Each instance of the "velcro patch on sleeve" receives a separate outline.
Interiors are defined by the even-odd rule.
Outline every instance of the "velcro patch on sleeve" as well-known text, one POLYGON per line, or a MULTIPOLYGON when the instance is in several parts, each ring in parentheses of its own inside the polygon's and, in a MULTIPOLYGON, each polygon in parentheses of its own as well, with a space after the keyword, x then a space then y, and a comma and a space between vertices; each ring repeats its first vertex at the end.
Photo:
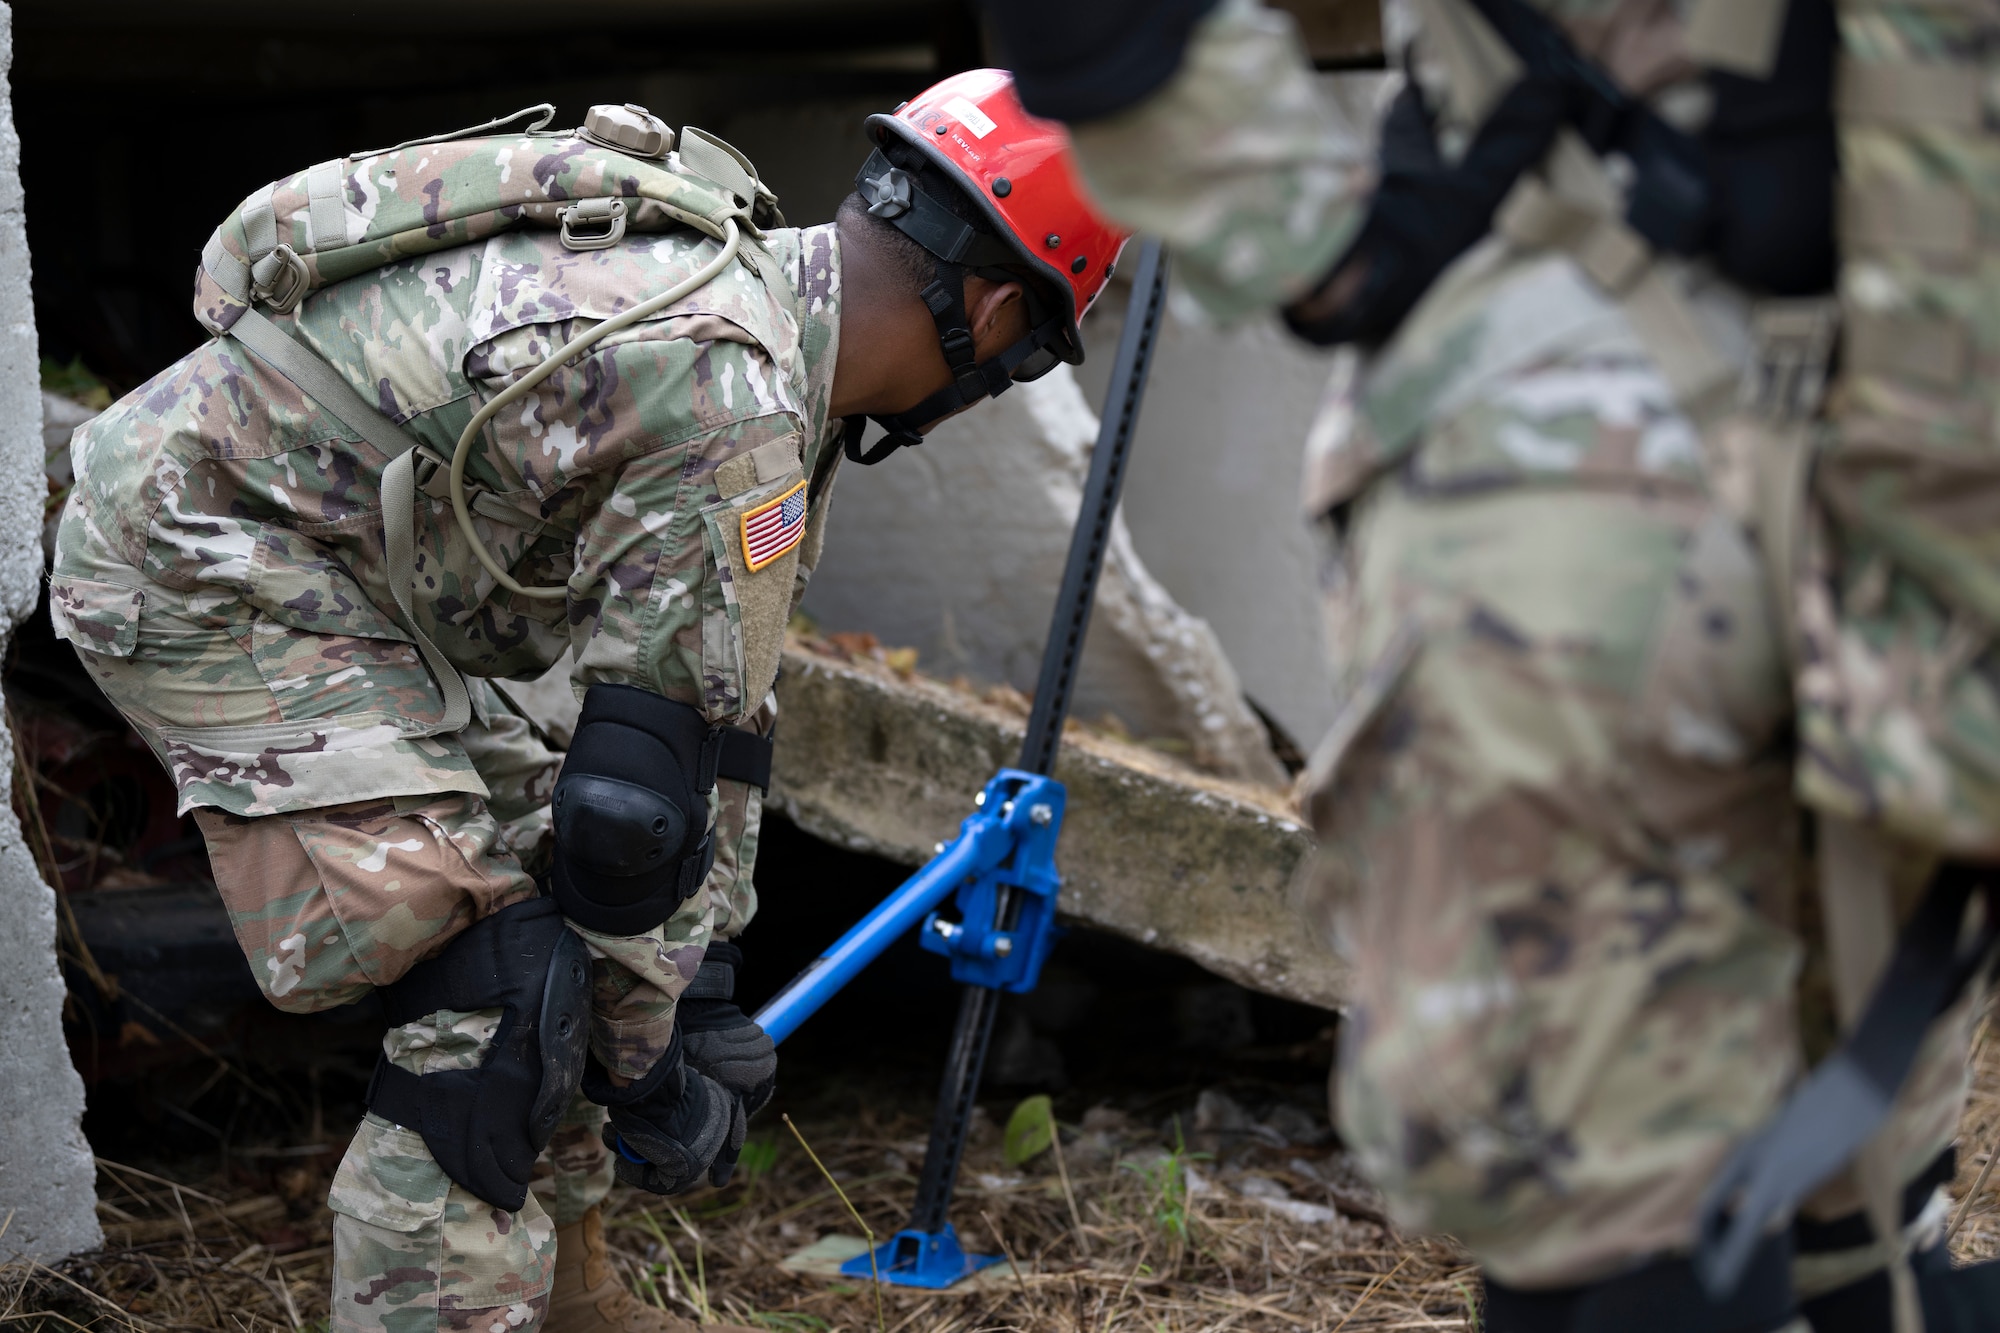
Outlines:
POLYGON ((804 537, 807 525, 806 480, 802 480, 773 499, 743 512, 740 517, 742 544, 746 566, 754 573, 798 545, 804 537))

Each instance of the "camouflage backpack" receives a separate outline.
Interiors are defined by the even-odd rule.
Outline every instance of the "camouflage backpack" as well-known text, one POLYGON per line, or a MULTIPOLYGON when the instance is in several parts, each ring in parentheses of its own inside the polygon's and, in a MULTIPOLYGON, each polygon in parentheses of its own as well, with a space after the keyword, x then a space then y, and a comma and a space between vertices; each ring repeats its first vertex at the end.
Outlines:
POLYGON ((402 624, 438 681, 447 708, 427 735, 458 731, 470 717, 470 696, 463 680, 413 616, 416 440, 364 398, 344 377, 262 312, 289 314, 312 291, 417 255, 476 242, 521 224, 560 229, 563 245, 576 250, 606 248, 631 233, 690 227, 723 243, 718 254, 692 277, 593 326, 483 404, 462 433, 451 459, 449 497, 469 547, 503 587, 530 598, 562 598, 566 589, 524 587, 490 554, 476 531, 463 480, 468 453, 490 418, 596 341, 687 296, 741 259, 781 291, 786 280, 762 245, 763 227, 784 225, 775 200, 743 154, 693 126, 675 135, 639 106, 593 106, 580 129, 550 131, 553 106, 542 104, 477 126, 321 163, 253 192, 211 235, 196 276, 195 317, 215 335, 234 339, 390 458, 381 480, 386 569, 402 624), (492 133, 531 117, 524 131, 492 133))
POLYGON ((226 334, 254 304, 286 314, 309 292, 412 256, 467 244, 522 224, 558 228, 572 249, 599 248, 615 243, 626 231, 657 232, 685 225, 722 240, 725 221, 734 217, 755 227, 784 225, 775 200, 745 156, 707 132, 688 126, 678 137, 640 107, 594 106, 579 129, 548 130, 554 107, 541 104, 480 125, 318 164, 250 194, 209 238, 196 277, 195 315, 212 334, 226 334), (532 117, 524 131, 491 133, 532 117))

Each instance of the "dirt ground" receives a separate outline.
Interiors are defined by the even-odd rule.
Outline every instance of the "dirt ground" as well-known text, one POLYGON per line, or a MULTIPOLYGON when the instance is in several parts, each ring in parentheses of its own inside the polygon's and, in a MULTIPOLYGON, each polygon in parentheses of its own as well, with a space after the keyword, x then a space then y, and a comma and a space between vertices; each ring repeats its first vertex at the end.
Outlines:
MULTIPOLYGON (((1477 1276, 1449 1241, 1397 1236, 1320 1121, 1296 1102, 1210 1090, 1159 1118, 1098 1105, 1063 1118, 1059 1145, 1010 1165, 1006 1131, 982 1114, 967 1159, 954 1216, 966 1247, 1006 1255, 983 1279, 947 1293, 914 1292, 798 1270, 784 1261, 826 1238, 892 1233, 910 1204, 926 1126, 912 1116, 876 1117, 856 1085, 792 1107, 793 1122, 762 1122, 730 1187, 671 1202, 620 1188, 608 1204, 610 1235, 624 1274, 642 1298, 696 1320, 741 1322, 783 1332, 955 1333, 1010 1329, 1065 1332, 1477 1329, 1477 1276)), ((261 1330, 325 1327, 331 1217, 321 1202, 338 1144, 287 1156, 282 1146, 242 1155, 226 1176, 207 1166, 100 1162, 99 1189, 107 1246, 56 1266, 0 1268, 0 1322, 37 1330, 261 1330)), ((2000 1140, 2000 1041, 1982 1039, 1962 1140, 1954 1248, 1962 1259, 2000 1256, 2000 1177, 1991 1172, 2000 1140)), ((1016 1140, 1045 1122, 1032 1107, 1009 1116, 1016 1140)))

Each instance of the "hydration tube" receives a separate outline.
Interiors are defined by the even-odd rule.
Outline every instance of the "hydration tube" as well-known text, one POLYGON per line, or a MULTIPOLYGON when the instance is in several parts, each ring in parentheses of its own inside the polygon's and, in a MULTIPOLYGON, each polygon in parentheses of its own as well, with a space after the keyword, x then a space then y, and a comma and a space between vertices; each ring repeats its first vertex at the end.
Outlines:
POLYGON ((475 413, 458 440, 450 463, 450 496, 457 521, 474 554, 501 586, 526 597, 553 601, 567 596, 567 585, 529 587, 518 583, 489 551, 476 531, 464 488, 464 472, 474 438, 499 411, 522 398, 563 365, 605 337, 646 318, 689 295, 717 278, 737 256, 741 237, 735 218, 725 218, 722 252, 686 280, 620 314, 599 322, 567 343, 522 378, 507 386, 475 413))

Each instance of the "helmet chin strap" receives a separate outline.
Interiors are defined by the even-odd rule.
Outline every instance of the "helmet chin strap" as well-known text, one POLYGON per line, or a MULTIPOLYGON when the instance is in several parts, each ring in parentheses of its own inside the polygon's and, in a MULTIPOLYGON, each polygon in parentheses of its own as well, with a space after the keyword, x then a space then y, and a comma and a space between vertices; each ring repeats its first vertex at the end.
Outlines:
POLYGON ((1050 319, 995 357, 979 362, 965 297, 965 279, 971 267, 958 261, 962 256, 992 262, 1007 258, 1005 248, 937 204, 901 168, 893 168, 878 149, 860 172, 856 187, 869 204, 869 214, 891 222, 932 254, 933 279, 919 294, 933 320, 953 382, 902 413, 872 417, 888 433, 865 453, 861 448, 863 417, 846 418, 843 449, 848 460, 870 467, 902 448, 920 445, 924 431, 943 419, 986 398, 997 397, 1013 385, 1012 373, 1037 351, 1061 340, 1062 318, 1050 319))
POLYGON ((924 432, 944 419, 984 399, 998 397, 1014 385, 1013 372, 1033 354, 1054 342, 1060 335, 1061 318, 1049 320, 993 358, 978 362, 963 299, 964 268, 938 261, 938 276, 921 293, 939 331, 940 344, 954 381, 904 412, 871 418, 888 433, 864 453, 861 446, 864 417, 847 417, 843 448, 847 459, 865 467, 877 464, 901 448, 921 445, 924 432))

